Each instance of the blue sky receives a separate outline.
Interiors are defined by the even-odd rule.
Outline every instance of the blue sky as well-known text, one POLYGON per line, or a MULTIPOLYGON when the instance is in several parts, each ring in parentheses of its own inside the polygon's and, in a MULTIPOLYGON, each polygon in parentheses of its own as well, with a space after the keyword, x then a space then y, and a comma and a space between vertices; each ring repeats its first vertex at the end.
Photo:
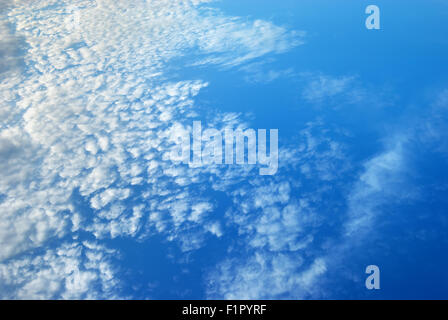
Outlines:
POLYGON ((12 2, 0 8, 0 172, 0 299, 446 299, 448 294, 447 262, 447 156, 448 98, 446 21, 448 6, 444 1, 286 1, 142 1, 129 3, 105 0, 53 1, 12 2), (190 133, 193 121, 201 121, 204 128, 279 129, 279 168, 274 176, 260 176, 257 165, 212 165, 196 167, 169 160, 173 134, 190 133), (365 289, 365 267, 376 264, 381 270, 381 290, 365 289), (372 3, 381 9, 381 30, 367 30, 365 8, 372 3))

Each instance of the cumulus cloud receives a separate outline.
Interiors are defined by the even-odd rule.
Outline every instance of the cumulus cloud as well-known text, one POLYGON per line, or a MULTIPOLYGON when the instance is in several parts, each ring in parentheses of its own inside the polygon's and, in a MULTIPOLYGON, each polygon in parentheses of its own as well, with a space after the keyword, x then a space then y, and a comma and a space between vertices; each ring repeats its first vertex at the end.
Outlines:
POLYGON ((304 258, 297 254, 272 253, 258 252, 244 262, 228 260, 221 264, 215 274, 210 277, 208 285, 209 293, 209 298, 238 299, 245 299, 249 300, 258 299, 281 299, 302 298, 309 297, 317 278, 326 271, 326 267, 325 263, 322 259, 318 259, 312 262, 311 265, 304 267, 304 258))
MULTIPOLYGON (((143 242, 155 234, 177 243, 185 253, 198 249, 211 237, 224 238, 229 225, 239 234, 228 249, 237 251, 237 257, 224 258, 209 275, 207 293, 210 297, 239 298, 302 298, 315 295, 314 285, 328 271, 332 258, 326 251, 332 240, 327 227, 345 218, 343 244, 360 230, 369 228, 378 215, 379 207, 391 199, 406 197, 409 189, 403 189, 409 135, 396 135, 381 153, 366 161, 361 173, 353 172, 341 133, 320 121, 309 123, 298 134, 298 144, 280 149, 278 174, 273 177, 260 177, 250 165, 228 168, 220 166, 195 167, 170 161, 173 132, 190 132, 192 121, 200 116, 195 97, 209 84, 206 79, 174 79, 169 76, 175 68, 170 62, 185 57, 185 65, 245 69, 256 81, 269 81, 292 74, 292 70, 260 72, 259 61, 303 43, 304 33, 290 31, 271 22, 230 17, 204 5, 207 1, 194 0, 121 2, 105 0, 56 1, 57 0, 19 2, 2 12, 0 25, 1 43, 0 53, 9 63, 0 62, 0 175, 0 298, 116 298, 118 285, 114 257, 120 253, 101 244, 101 240, 128 237, 143 242), (342 205, 330 206, 330 193, 348 180, 354 182, 348 196, 346 215, 339 215, 342 205), (224 216, 217 214, 217 206, 209 191, 223 193, 230 204, 224 216), (80 233, 87 234, 96 242, 78 241, 80 233), (193 50, 196 54, 193 58, 187 55, 193 50)), ((305 76, 308 83, 301 97, 312 104, 335 99, 357 103, 366 93, 352 76, 335 77, 315 74, 305 76)), ((219 130, 229 127, 244 129, 249 125, 241 114, 217 112, 208 123, 219 130)), ((429 141, 444 128, 445 121, 426 122, 423 137, 429 141)), ((444 109, 447 101, 445 92, 438 97, 437 108, 444 109)))
MULTIPOLYGON (((354 250, 364 250, 370 236, 382 222, 404 219, 400 211, 384 209, 412 203, 421 198, 422 187, 416 184, 416 163, 426 158, 428 154, 438 153, 446 159, 447 149, 443 139, 447 123, 445 91, 441 91, 417 118, 396 123, 389 135, 382 137, 383 146, 378 153, 356 165, 352 163, 345 153, 347 145, 321 121, 311 124, 301 132, 301 142, 296 153, 290 149, 284 150, 281 159, 289 161, 282 165, 276 183, 252 181, 251 186, 234 192, 236 208, 227 212, 228 219, 239 226, 239 233, 244 240, 244 258, 226 258, 208 278, 208 295, 212 298, 240 299, 286 299, 330 297, 341 288, 333 289, 332 275, 338 279, 346 276, 352 281, 360 281, 359 277, 347 273, 347 259, 354 250), (338 209, 338 203, 327 201, 328 188, 346 190, 345 202, 338 209), (302 173, 293 180, 287 175, 289 165, 296 168, 295 174, 302 173), (335 233, 329 232, 328 225, 337 225, 335 233)), ((430 189, 435 186, 424 186, 430 189)))
MULTIPOLYGON (((0 20, 0 78, 2 78, 9 75, 13 72, 18 71, 15 69, 19 69, 22 62, 23 61, 22 52, 23 49, 19 38, 16 37, 12 32, 12 27, 5 22, 0 20)), ((0 6, 0 10, 2 9, 0 6)))
MULTIPOLYGON (((235 171, 219 168, 192 168, 167 161, 173 125, 177 123, 187 126, 196 115, 194 98, 208 83, 203 80, 169 80, 169 60, 185 55, 191 48, 199 50, 200 56, 192 65, 214 64, 225 67, 235 66, 274 53, 281 53, 301 43, 303 34, 290 32, 269 22, 258 20, 253 22, 223 15, 219 11, 208 9, 199 0, 118 2, 105 0, 15 2, 15 6, 2 11, 2 55, 12 60, 7 65, 17 64, 17 38, 24 42, 23 68, 0 79, 1 112, 0 141, 1 174, 0 189, 0 261, 2 265, 2 277, 8 285, 1 292, 1 297, 18 298, 89 298, 99 296, 112 296, 113 276, 102 256, 108 252, 103 246, 93 249, 86 244, 63 244, 60 249, 48 249, 49 245, 71 237, 76 238, 78 231, 88 232, 98 239, 124 237, 143 239, 156 232, 164 234, 168 240, 178 241, 184 251, 200 248, 207 236, 223 236, 221 222, 209 218, 214 206, 204 193, 195 191, 201 183, 207 182, 216 190, 234 182, 232 178, 244 179, 245 169, 235 171), (14 34, 6 32, 4 21, 15 26, 14 34), (74 200, 78 196, 87 207, 79 206, 74 200)), ((241 125, 244 121, 235 115, 218 114, 217 121, 222 124, 241 125)))
POLYGON ((325 255, 324 242, 330 240, 330 235, 325 234, 326 225, 333 223, 334 211, 324 205, 329 189, 321 186, 330 183, 335 187, 343 175, 348 172, 347 157, 341 144, 335 140, 337 135, 328 128, 324 130, 320 121, 310 124, 300 132, 297 138, 300 142, 294 149, 288 148, 281 150, 282 154, 279 173, 269 181, 262 177, 253 178, 250 183, 244 185, 233 192, 233 207, 226 212, 227 223, 238 226, 239 239, 235 242, 233 250, 244 253, 241 259, 230 258, 224 259, 208 276, 208 297, 213 298, 238 299, 294 299, 310 297, 321 293, 315 291, 316 284, 326 272, 327 266, 325 255), (299 168, 308 164, 308 170, 304 171, 299 168), (291 170, 295 171, 295 177, 290 176, 291 170))
POLYGON ((0 288, 3 299, 92 299, 119 298, 112 290, 118 281, 114 277, 115 271, 110 262, 110 257, 115 251, 91 242, 75 243, 65 243, 54 249, 44 249, 42 253, 34 256, 27 256, 13 259, 6 262, 0 263, 0 288))

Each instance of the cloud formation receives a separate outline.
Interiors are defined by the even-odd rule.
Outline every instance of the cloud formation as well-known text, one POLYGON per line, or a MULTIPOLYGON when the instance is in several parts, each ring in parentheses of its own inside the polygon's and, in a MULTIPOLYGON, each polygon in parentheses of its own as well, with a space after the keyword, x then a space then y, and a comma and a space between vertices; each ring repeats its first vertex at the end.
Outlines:
MULTIPOLYGON (((302 35, 290 32, 269 22, 259 20, 252 22, 224 15, 202 5, 205 1, 136 1, 129 3, 104 0, 56 1, 56 0, 18 2, 2 14, 2 55, 8 58, 7 77, 0 79, 1 112, 0 141, 1 172, 0 191, 0 260, 3 279, 7 285, 0 293, 3 298, 73 298, 114 297, 112 271, 102 257, 109 252, 102 246, 92 248, 76 240, 79 232, 87 232, 97 239, 124 237, 144 238, 160 232, 169 240, 178 241, 184 251, 200 248, 206 236, 222 237, 223 231, 219 221, 209 218, 214 206, 212 199, 195 189, 205 181, 211 181, 214 188, 222 187, 246 169, 235 172, 218 168, 189 168, 183 165, 175 165, 167 160, 172 130, 187 126, 196 115, 194 98, 208 83, 203 80, 174 81, 169 79, 169 60, 183 56, 191 49, 198 49, 201 55, 189 63, 193 65, 213 64, 224 67, 234 66, 273 53, 280 53, 300 44, 302 35), (18 38, 23 39, 26 49, 23 58, 24 69, 9 69, 17 60, 18 38), (5 30, 4 19, 15 28, 13 36, 5 30), (59 249, 48 249, 58 243, 59 249)), ((222 125, 244 124, 244 120, 220 113, 216 119, 222 125)))

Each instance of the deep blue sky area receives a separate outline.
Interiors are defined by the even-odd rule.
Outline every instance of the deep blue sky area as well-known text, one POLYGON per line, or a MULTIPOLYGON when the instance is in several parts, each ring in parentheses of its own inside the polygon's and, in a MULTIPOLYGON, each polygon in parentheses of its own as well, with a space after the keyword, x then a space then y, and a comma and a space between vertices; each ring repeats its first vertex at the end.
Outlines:
POLYGON ((440 0, 421 1, 307 0, 136 1, 132 4, 106 0, 46 1, 0 5, 0 299, 448 299, 448 196, 448 2, 440 0), (273 174, 261 175, 260 147, 256 164, 181 163, 170 156, 179 136, 190 140, 194 120, 222 135, 225 129, 253 129, 260 144, 258 128, 268 130, 269 154, 278 154, 278 167, 273 174), (366 29, 366 8, 369 4, 379 7, 380 29, 366 29), (366 267, 372 265, 379 267, 379 289, 366 288, 366 267), (272 130, 278 130, 278 150, 272 148, 272 130))

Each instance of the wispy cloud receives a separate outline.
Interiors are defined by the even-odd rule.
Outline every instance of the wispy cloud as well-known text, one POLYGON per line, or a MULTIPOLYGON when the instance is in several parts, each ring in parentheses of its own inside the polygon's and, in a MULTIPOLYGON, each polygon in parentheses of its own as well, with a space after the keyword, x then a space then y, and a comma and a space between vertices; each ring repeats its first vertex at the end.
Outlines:
POLYGON ((356 77, 352 76, 346 76, 336 77, 320 74, 315 75, 311 74, 306 74, 302 75, 307 79, 307 84, 302 94, 304 99, 309 102, 320 103, 331 101, 330 100, 339 96, 343 96, 351 100, 359 101, 361 96, 363 95, 363 90, 356 85, 356 77))

